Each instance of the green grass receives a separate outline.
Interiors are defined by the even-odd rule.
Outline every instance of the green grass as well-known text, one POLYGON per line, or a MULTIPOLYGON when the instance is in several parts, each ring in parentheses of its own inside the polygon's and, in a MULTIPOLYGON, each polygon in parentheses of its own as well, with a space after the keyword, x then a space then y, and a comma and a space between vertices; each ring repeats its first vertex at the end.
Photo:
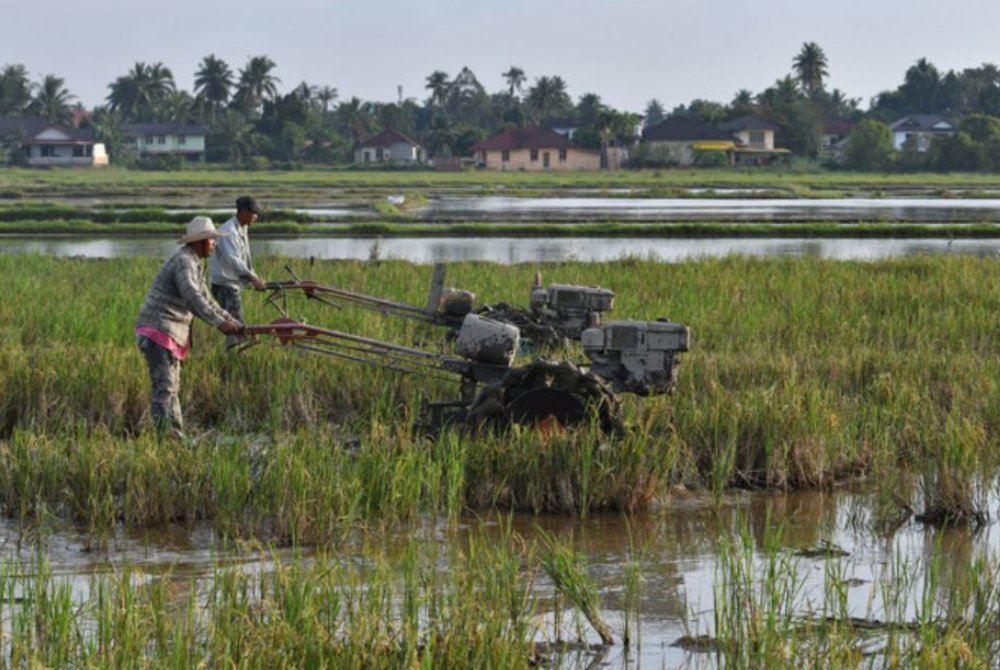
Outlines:
POLYGON ((0 197, 9 199, 113 197, 170 198, 196 197, 226 203, 246 189, 263 198, 310 196, 327 199, 332 195, 388 195, 403 191, 433 193, 476 193, 535 194, 577 189, 609 190, 619 188, 649 189, 666 193, 673 189, 698 188, 711 189, 744 188, 768 189, 804 197, 852 194, 924 193, 947 197, 981 197, 998 186, 996 175, 972 173, 887 175, 883 174, 767 169, 617 171, 590 173, 531 173, 472 171, 458 173, 353 171, 332 169, 279 172, 234 171, 226 167, 206 167, 175 172, 130 171, 117 168, 106 170, 33 170, 9 168, 0 169, 0 197))
MULTIPOLYGON (((205 514, 240 536, 277 528, 280 541, 330 537, 331 518, 406 519, 428 510, 451 514, 463 508, 509 508, 583 515, 601 509, 641 511, 675 484, 720 490, 735 487, 822 488, 874 474, 875 488, 920 475, 907 500, 919 511, 954 510, 953 520, 974 519, 983 487, 971 478, 993 472, 1000 435, 1000 338, 996 326, 1000 267, 992 259, 918 258, 870 263, 796 259, 764 260, 733 258, 669 264, 637 259, 595 264, 570 262, 543 266, 545 281, 599 284, 617 291, 615 318, 673 318, 693 328, 693 350, 683 357, 680 380, 672 397, 625 398, 628 437, 611 441, 590 429, 555 436, 526 431, 474 440, 449 433, 431 445, 411 434, 421 401, 455 399, 458 385, 261 347, 232 360, 222 349, 220 335, 197 325, 193 353, 184 367, 182 402, 191 431, 213 429, 245 446, 262 434, 283 458, 271 461, 285 482, 303 478, 304 499, 253 477, 227 442, 197 452, 193 462, 178 461, 146 435, 149 380, 131 332, 145 291, 161 262, 154 258, 90 260, 0 256, 6 297, 0 307, 0 465, 8 514, 29 515, 48 507, 87 526, 105 527, 119 518, 139 526, 205 514), (349 459, 335 448, 334 434, 359 434, 362 458, 349 459), (309 484, 312 448, 330 481, 309 484), (182 488, 140 487, 161 479, 160 468, 182 488), (170 492, 193 490, 175 514, 170 492), (229 479, 212 479, 212 467, 221 467, 229 479), (276 509, 286 516, 271 526, 276 509)), ((432 269, 399 261, 377 262, 318 262, 315 280, 422 305, 432 269)), ((356 310, 334 310, 296 301, 291 314, 312 323, 446 352, 441 331, 356 310)), ((525 304, 537 265, 507 266, 465 263, 451 266, 448 283, 474 290, 482 301, 525 304)), ((274 319, 257 294, 247 293, 247 318, 258 323, 274 319)), ((262 259, 259 269, 266 278, 283 277, 284 259, 262 259)))

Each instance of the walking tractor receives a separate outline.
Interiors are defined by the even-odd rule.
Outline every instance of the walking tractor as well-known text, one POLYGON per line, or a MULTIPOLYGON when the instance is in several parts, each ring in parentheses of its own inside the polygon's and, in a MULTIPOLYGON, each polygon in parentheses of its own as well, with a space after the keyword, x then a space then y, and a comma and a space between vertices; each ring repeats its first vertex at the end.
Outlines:
POLYGON ((269 324, 248 326, 248 338, 238 346, 242 350, 265 344, 296 349, 409 374, 455 380, 459 385, 459 397, 452 401, 426 404, 418 426, 432 432, 449 423, 478 428, 485 426, 501 428, 512 423, 525 425, 552 424, 571 426, 595 416, 604 432, 615 433, 623 429, 618 394, 623 392, 644 396, 670 393, 676 380, 680 353, 688 351, 691 334, 687 326, 664 319, 653 321, 614 320, 602 322, 602 314, 612 308, 614 293, 604 288, 557 284, 542 289, 538 275, 531 293, 531 309, 525 310, 504 305, 475 309, 473 293, 443 287, 444 267, 437 266, 426 308, 360 293, 295 277, 290 281, 269 283, 267 303, 279 308, 283 317, 269 324), (454 356, 315 326, 288 318, 288 296, 292 291, 335 307, 352 306, 447 327, 454 342, 454 356), (555 362, 539 356, 526 365, 514 366, 525 330, 536 337, 578 339, 589 362, 555 362))

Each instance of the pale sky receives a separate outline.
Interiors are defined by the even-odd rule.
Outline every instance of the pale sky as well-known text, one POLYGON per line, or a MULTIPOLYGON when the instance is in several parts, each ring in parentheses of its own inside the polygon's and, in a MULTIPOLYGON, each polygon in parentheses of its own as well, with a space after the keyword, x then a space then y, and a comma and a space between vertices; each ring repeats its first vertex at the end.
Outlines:
POLYGON ((266 54, 276 62, 284 93, 302 81, 337 87, 341 98, 393 101, 401 84, 405 95, 425 99, 425 76, 439 68, 453 75, 468 65, 491 93, 504 85, 501 73, 514 64, 525 70, 531 83, 539 75, 562 75, 573 98, 591 90, 615 107, 641 112, 649 98, 659 98, 669 108, 699 97, 726 103, 740 87, 756 93, 791 71, 791 60, 805 41, 817 41, 828 56, 830 75, 827 83, 866 103, 875 93, 898 86, 907 67, 925 56, 943 71, 1000 62, 1000 3, 995 0, 910 0, 904 3, 881 0, 758 0, 749 3, 730 0, 515 0, 488 3, 480 0, 30 0, 0 0, 0 63, 24 63, 34 80, 50 72, 64 77, 69 88, 88 107, 104 102, 108 84, 138 61, 166 63, 180 87, 190 91, 198 62, 212 52, 238 70, 250 56, 266 54))

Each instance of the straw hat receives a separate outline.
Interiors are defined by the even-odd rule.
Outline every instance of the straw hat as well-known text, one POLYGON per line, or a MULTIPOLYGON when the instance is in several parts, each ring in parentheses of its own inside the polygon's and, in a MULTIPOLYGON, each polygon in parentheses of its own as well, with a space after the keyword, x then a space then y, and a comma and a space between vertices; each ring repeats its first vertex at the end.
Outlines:
POLYGON ((217 231, 211 218, 204 216, 196 216, 187 224, 185 236, 178 241, 178 244, 183 245, 194 242, 226 236, 226 232, 217 231))

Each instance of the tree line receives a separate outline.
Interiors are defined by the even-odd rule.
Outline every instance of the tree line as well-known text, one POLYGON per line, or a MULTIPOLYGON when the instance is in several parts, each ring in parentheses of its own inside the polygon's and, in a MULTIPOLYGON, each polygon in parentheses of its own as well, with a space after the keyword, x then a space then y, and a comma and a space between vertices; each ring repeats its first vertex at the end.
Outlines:
POLYGON ((641 114, 613 108, 592 91, 571 99, 566 81, 558 75, 541 75, 530 81, 524 69, 513 65, 503 73, 504 87, 490 93, 467 66, 454 75, 437 70, 425 78, 425 100, 405 96, 401 86, 395 101, 368 101, 355 97, 342 100, 336 87, 303 82, 284 93, 275 62, 265 55, 251 57, 237 70, 215 55, 205 56, 196 68, 192 92, 178 87, 172 71, 164 64, 139 62, 108 85, 106 101, 92 110, 84 110, 63 79, 50 73, 33 82, 24 64, 9 64, 0 69, 0 116, 32 115, 65 124, 77 119, 106 144, 115 163, 128 164, 137 160, 121 132, 129 123, 162 122, 205 125, 208 129, 208 161, 261 165, 338 164, 352 161, 355 144, 388 127, 416 137, 434 156, 466 156, 476 142, 505 129, 538 125, 555 118, 566 118, 578 124, 577 143, 593 149, 636 141, 632 130, 642 118, 647 128, 671 116, 691 116, 713 125, 751 113, 776 125, 777 143, 802 159, 819 159, 824 125, 833 119, 858 123, 866 147, 859 141, 844 155, 847 166, 862 169, 951 169, 958 164, 974 169, 994 169, 986 158, 995 126, 978 118, 1000 117, 1000 69, 991 64, 943 74, 924 58, 907 70, 899 87, 878 94, 864 111, 859 100, 836 88, 828 89, 829 61, 820 45, 808 41, 792 59, 790 72, 759 93, 742 88, 728 103, 696 99, 667 111, 658 98, 650 99, 641 114), (905 150, 898 156, 885 150, 886 123, 912 113, 941 114, 958 121, 972 118, 954 139, 937 141, 932 151, 905 150))

